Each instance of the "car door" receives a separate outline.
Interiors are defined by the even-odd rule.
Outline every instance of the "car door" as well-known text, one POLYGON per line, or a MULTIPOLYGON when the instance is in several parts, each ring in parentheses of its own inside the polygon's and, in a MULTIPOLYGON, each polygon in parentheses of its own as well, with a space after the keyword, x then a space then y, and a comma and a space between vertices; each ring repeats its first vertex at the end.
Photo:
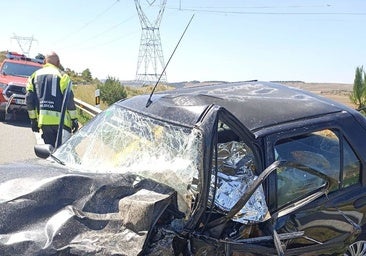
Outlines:
POLYGON ((211 144, 210 150, 206 154, 206 158, 209 158, 207 181, 205 186, 208 186, 208 193, 205 209, 195 229, 189 236, 189 245, 195 255, 217 255, 221 253, 228 255, 235 254, 256 255, 280 255, 284 254, 287 242, 303 236, 304 232, 291 230, 279 229, 277 224, 278 219, 302 207, 325 194, 331 186, 331 180, 324 174, 304 165, 284 160, 276 161, 264 169, 260 158, 263 154, 259 143, 255 138, 237 119, 224 109, 219 109, 215 118, 206 124, 213 126, 209 129, 203 129, 211 144), (313 186, 306 194, 302 194, 293 200, 293 205, 288 205, 277 211, 270 211, 264 185, 280 168, 284 174, 294 168, 306 175, 317 178, 320 182, 321 186, 313 186))
POLYGON ((322 178, 305 173, 301 170, 294 168, 281 168, 276 171, 272 178, 274 185, 275 196, 271 198, 275 200, 273 214, 277 216, 276 223, 276 229, 279 233, 288 232, 304 232, 304 235, 286 242, 286 253, 290 255, 298 255, 310 253, 320 254, 325 253, 342 253, 347 246, 359 235, 364 222, 365 202, 365 193, 361 185, 361 163, 349 142, 339 128, 319 128, 310 132, 306 129, 301 129, 296 133, 283 131, 280 135, 273 135, 268 141, 275 141, 272 146, 273 160, 284 160, 302 164, 323 174, 325 179, 329 178, 330 182, 329 192, 325 195, 320 196, 311 202, 305 202, 301 207, 297 207, 301 201, 301 196, 308 194, 322 186, 322 178))

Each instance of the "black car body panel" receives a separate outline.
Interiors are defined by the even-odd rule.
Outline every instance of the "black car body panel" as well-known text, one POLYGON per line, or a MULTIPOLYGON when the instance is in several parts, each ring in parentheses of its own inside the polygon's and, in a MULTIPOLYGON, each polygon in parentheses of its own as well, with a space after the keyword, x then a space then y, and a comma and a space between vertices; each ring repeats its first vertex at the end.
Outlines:
MULTIPOLYGON (((317 96, 295 88, 291 88, 278 84, 266 82, 258 82, 223 84, 208 86, 184 88, 154 95, 152 99, 154 105, 149 106, 148 112, 153 113, 156 108, 158 116, 161 108, 168 109, 168 113, 163 117, 175 120, 183 117, 175 113, 183 107, 190 108, 199 106, 203 107, 212 104, 218 105, 228 110, 242 122, 244 126, 253 131, 265 127, 297 120, 305 119, 330 113, 341 112, 343 107, 337 103, 317 96)), ((144 111, 148 96, 141 96, 144 98, 140 100, 133 99, 136 103, 132 108, 144 111)))
POLYGON ((147 108, 148 94, 120 101, 98 115, 56 150, 48 160, 1 165, 0 194, 0 251, 4 254, 35 255, 69 254, 84 255, 255 255, 341 255, 354 241, 362 241, 366 235, 366 191, 365 187, 366 145, 364 141, 366 130, 366 118, 350 108, 307 92, 273 83, 254 81, 178 89, 154 94, 147 108))
POLYGON ((50 255, 58 253, 66 255, 73 254, 98 254, 109 255, 122 252, 126 255, 136 255, 141 251, 155 221, 170 207, 169 211, 173 212, 178 210, 172 208, 177 193, 170 188, 161 184, 129 174, 107 174, 91 175, 87 173, 77 174, 70 172, 64 168, 60 168, 51 163, 41 166, 36 163, 25 162, 13 165, 3 165, 0 171, 1 183, 0 187, 1 195, 0 212, 2 217, 0 227, 1 232, 0 249, 2 255, 50 255))

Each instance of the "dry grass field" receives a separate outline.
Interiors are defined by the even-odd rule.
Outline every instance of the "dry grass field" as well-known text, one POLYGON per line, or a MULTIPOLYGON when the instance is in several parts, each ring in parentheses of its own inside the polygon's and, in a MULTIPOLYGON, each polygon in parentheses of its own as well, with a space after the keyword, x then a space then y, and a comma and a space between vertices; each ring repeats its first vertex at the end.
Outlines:
POLYGON ((298 88, 309 91, 311 92, 344 104, 352 108, 355 108, 355 106, 350 100, 349 96, 352 91, 353 87, 353 84, 331 83, 311 83, 291 82, 287 82, 283 84, 285 84, 298 88))
MULTIPOLYGON (((349 96, 353 88, 353 84, 331 83, 314 83, 292 82, 280 82, 284 84, 305 90, 306 90, 341 103, 353 108, 356 106, 350 101, 349 96)), ((95 86, 77 86, 75 89, 75 96, 80 99, 89 103, 90 104, 94 104, 95 99, 94 92, 96 88, 95 86)), ((150 93, 152 89, 152 86, 140 88, 129 86, 125 86, 128 93, 128 98, 138 94, 146 93, 150 93)), ((174 87, 162 87, 162 89, 159 85, 156 91, 172 89, 174 87)), ((107 108, 106 103, 102 102, 101 107, 103 109, 107 108)), ((193 86, 189 83, 186 83, 185 86, 193 86)), ((207 82, 207 85, 212 84, 212 83, 207 82)), ((205 84, 204 82, 199 85, 205 84)))

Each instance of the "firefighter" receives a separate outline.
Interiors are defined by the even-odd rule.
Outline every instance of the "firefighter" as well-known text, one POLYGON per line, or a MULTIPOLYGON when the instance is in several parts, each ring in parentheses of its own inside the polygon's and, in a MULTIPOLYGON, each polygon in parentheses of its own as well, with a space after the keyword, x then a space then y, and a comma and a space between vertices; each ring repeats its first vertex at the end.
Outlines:
MULTIPOLYGON (((59 56, 54 52, 49 53, 51 54, 46 55, 44 67, 35 72, 29 77, 26 88, 26 101, 28 113, 30 119, 33 132, 37 132, 41 129, 44 142, 55 147, 56 143, 58 128, 61 118, 61 111, 65 92, 67 91, 68 86, 72 86, 72 84, 69 76, 60 69, 61 66, 59 56)), ((79 127, 77 118, 77 114, 72 89, 70 89, 70 93, 64 118, 64 122, 62 138, 62 143, 66 141, 71 135, 73 133, 77 131, 79 127)))

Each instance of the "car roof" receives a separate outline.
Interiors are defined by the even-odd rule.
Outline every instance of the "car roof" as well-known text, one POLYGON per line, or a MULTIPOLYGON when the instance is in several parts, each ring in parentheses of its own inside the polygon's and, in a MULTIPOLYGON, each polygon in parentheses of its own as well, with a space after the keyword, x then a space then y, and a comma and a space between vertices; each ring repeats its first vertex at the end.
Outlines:
POLYGON ((42 67, 43 65, 39 63, 32 61, 25 60, 19 59, 4 59, 4 63, 6 62, 15 63, 19 63, 29 65, 42 67))
POLYGON ((152 103, 148 108, 146 106, 148 95, 134 97, 123 102, 122 104, 136 110, 165 119, 190 125, 194 125, 205 110, 210 104, 215 104, 225 108, 237 117, 249 130, 254 131, 262 128, 297 120, 301 120, 331 113, 341 112, 342 110, 353 111, 347 107, 338 103, 303 90, 276 83, 252 81, 253 82, 240 82, 192 87, 186 87, 154 94, 152 98, 152 103))

